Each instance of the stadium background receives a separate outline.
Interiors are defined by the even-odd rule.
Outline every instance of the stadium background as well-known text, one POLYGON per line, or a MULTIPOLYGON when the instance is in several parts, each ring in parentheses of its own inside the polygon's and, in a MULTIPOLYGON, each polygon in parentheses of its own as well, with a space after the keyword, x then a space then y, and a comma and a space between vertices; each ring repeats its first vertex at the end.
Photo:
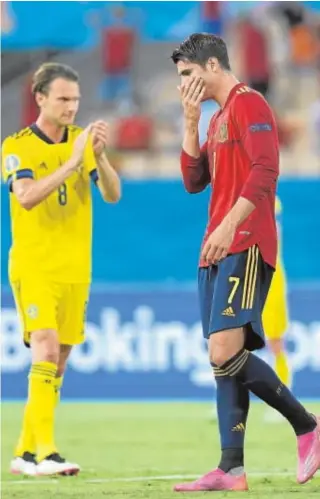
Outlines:
MULTIPOLYGON (((282 234, 284 258, 288 276, 291 319, 287 338, 294 375, 293 388, 298 397, 320 398, 320 216, 320 88, 320 2, 255 2, 92 2, 1 2, 2 82, 2 138, 31 122, 36 111, 29 92, 30 74, 41 62, 55 60, 70 64, 80 73, 83 98, 78 122, 82 125, 100 116, 110 122, 112 131, 111 152, 112 160, 123 177, 123 198, 117 206, 105 206, 94 191, 94 227, 92 295, 88 311, 87 343, 74 351, 63 389, 63 398, 82 399, 192 399, 207 400, 214 396, 211 374, 201 333, 196 292, 196 270, 199 245, 206 220, 208 191, 196 197, 185 194, 179 175, 179 152, 182 130, 175 69, 169 58, 173 47, 192 31, 220 31, 230 43, 232 65, 239 76, 249 83, 254 77, 270 81, 269 100, 276 110, 282 131, 281 174, 279 194, 283 204, 282 234)), ((2 398, 11 400, 25 398, 30 353, 21 345, 19 326, 7 280, 7 258, 10 239, 7 187, 1 185, 2 359, 2 398)), ((202 137, 213 106, 204 105, 201 127, 202 137)))

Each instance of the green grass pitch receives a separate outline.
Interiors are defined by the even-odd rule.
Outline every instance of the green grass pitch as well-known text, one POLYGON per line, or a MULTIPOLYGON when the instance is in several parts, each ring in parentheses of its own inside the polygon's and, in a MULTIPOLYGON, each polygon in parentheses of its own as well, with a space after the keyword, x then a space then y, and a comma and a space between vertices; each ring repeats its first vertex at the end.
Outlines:
MULTIPOLYGON (((218 433, 217 424, 210 419, 211 408, 209 404, 177 403, 139 404, 61 404, 57 412, 57 441, 61 454, 81 464, 82 470, 78 477, 52 479, 15 477, 8 474, 8 467, 19 430, 23 404, 6 404, 2 405, 2 499, 62 499, 67 498, 80 499, 101 498, 124 499, 141 498, 168 499, 182 496, 171 491, 173 484, 208 471, 216 466, 219 456, 218 433)), ((252 404, 246 439, 246 465, 250 489, 249 493, 196 493, 191 497, 203 498, 213 494, 215 498, 234 497, 248 497, 252 499, 315 499, 320 497, 320 473, 308 484, 302 486, 295 483, 296 451, 296 441, 290 426, 285 423, 264 425, 263 420, 264 405, 252 404)), ((320 412, 320 403, 308 406, 315 412, 320 412)))

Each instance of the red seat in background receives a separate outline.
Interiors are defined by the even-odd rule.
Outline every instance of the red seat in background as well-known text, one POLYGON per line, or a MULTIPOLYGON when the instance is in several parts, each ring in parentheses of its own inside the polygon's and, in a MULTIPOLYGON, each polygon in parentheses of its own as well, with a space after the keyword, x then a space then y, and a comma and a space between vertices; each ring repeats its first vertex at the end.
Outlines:
POLYGON ((153 123, 151 118, 146 116, 130 116, 132 117, 123 118, 119 120, 116 127, 115 140, 115 147, 119 150, 148 150, 151 146, 153 131, 153 123))
POLYGON ((121 74, 127 72, 131 69, 132 65, 133 52, 135 40, 135 33, 131 28, 123 27, 109 27, 104 30, 102 44, 102 59, 103 69, 106 74, 121 74))

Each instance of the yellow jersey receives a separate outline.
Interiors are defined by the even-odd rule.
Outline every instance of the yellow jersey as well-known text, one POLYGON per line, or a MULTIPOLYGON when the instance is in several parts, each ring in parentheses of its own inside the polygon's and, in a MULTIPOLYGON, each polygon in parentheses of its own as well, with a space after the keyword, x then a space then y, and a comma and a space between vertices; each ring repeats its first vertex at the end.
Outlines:
POLYGON ((287 286, 285 272, 282 260, 281 249, 281 221, 282 207, 280 199, 277 196, 275 206, 275 211, 277 222, 278 236, 279 244, 276 267, 264 308, 262 317, 264 330, 266 335, 269 340, 277 339, 281 339, 287 330, 289 325, 287 299, 287 286))
POLYGON ((2 149, 2 164, 4 180, 8 183, 10 194, 10 202, 12 241, 9 259, 9 279, 14 282, 25 276, 40 275, 55 282, 72 283, 88 283, 91 279, 92 212, 90 180, 98 181, 95 157, 90 139, 85 150, 83 167, 80 172, 75 172, 54 192, 41 203, 29 211, 22 207, 12 192, 12 184, 14 180, 22 178, 32 178, 37 180, 51 174, 71 157, 74 141, 83 129, 76 126, 67 126, 61 143, 54 143, 34 124, 5 139, 2 149))

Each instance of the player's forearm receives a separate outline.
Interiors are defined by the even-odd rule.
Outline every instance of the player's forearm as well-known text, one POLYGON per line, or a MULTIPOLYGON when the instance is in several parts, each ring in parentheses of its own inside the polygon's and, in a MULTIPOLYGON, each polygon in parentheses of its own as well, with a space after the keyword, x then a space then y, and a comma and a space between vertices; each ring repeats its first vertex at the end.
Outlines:
POLYGON ((198 123, 190 122, 186 122, 184 126, 184 131, 183 142, 182 146, 184 151, 190 156, 194 158, 200 158, 200 147, 198 127, 198 123))
POLYGON ((197 193, 203 191, 210 181, 210 177, 207 159, 205 154, 199 155, 201 157, 195 158, 187 154, 186 151, 182 150, 180 159, 181 169, 184 185, 188 193, 197 193))
POLYGON ((113 203, 115 203, 119 201, 121 197, 121 184, 120 179, 118 175, 109 162, 105 152, 97 158, 98 181, 98 185, 104 200, 113 203))
POLYGON ((186 190, 190 193, 197 193, 203 191, 210 181, 210 177, 207 153, 207 142, 200 148, 199 144, 198 125, 186 124, 185 129, 183 144, 180 160, 182 176, 186 190))
POLYGON ((239 197, 239 198, 233 207, 225 217, 223 222, 233 228, 237 229, 239 225, 247 219, 251 213, 255 210, 255 206, 252 202, 247 199, 243 197, 239 197))
POLYGON ((73 160, 69 160, 53 173, 39 180, 32 180, 28 182, 23 181, 23 179, 13 182, 13 190, 17 197, 19 202, 26 210, 30 210, 38 205, 53 193, 57 189, 72 175, 76 168, 76 165, 73 160))

